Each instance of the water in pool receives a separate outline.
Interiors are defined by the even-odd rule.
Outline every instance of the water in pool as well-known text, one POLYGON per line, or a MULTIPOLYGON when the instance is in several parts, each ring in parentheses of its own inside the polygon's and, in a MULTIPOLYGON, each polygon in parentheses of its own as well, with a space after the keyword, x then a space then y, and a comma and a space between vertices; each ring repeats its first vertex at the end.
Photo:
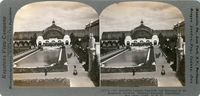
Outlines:
POLYGON ((35 53, 28 57, 14 64, 18 65, 16 66, 19 67, 32 67, 47 66, 57 62, 59 55, 59 53, 60 49, 54 49, 52 50, 47 50, 39 51, 36 53, 35 53))
POLYGON ((131 66, 135 66, 141 63, 144 63, 145 62, 148 51, 148 49, 134 49, 130 51, 128 51, 108 61, 103 64, 106 66, 116 67, 131 66))

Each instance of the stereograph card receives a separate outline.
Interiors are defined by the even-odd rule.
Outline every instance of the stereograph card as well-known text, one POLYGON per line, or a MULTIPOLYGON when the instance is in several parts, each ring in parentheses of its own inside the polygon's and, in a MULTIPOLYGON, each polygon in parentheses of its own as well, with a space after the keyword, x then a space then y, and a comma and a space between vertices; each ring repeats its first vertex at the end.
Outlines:
POLYGON ((129 0, 66 0, 62 1, 50 0, 0 0, 0 17, 1 21, 0 25, 1 33, 0 45, 1 51, 0 58, 0 96, 200 96, 200 70, 199 72, 200 62, 199 48, 200 42, 200 26, 199 22, 200 10, 200 5, 199 1, 193 0, 175 0, 171 1, 163 0, 151 0, 145 1, 129 0))

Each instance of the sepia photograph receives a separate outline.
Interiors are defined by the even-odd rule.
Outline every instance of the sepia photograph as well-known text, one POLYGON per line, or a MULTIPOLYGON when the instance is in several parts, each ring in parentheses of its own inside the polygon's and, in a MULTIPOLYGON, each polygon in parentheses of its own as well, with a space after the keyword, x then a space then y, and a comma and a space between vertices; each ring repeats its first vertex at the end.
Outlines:
POLYGON ((1 51, 0 58, 1 56, 0 72, 1 76, 0 81, 0 96, 78 96, 200 96, 200 86, 199 71, 200 65, 199 61, 200 53, 199 55, 200 17, 200 4, 199 0, 150 0, 146 1, 142 0, 73 0, 64 0, 60 1, 50 0, 0 0, 0 10, 1 24, 0 22, 1 36, 0 45, 1 51))
POLYGON ((176 7, 172 5, 166 3, 141 1, 131 2, 121 2, 113 4, 105 8, 100 15, 101 28, 100 35, 100 51, 100 65, 101 71, 100 75, 102 87, 180 87, 185 86, 185 23, 183 15, 180 10, 176 7))
POLYGON ((99 60, 100 56, 99 29, 99 17, 97 13, 93 8, 88 5, 81 3, 76 2, 60 1, 48 1, 42 2, 32 3, 25 5, 18 10, 16 14, 14 19, 13 38, 13 86, 16 87, 99 87, 99 60))

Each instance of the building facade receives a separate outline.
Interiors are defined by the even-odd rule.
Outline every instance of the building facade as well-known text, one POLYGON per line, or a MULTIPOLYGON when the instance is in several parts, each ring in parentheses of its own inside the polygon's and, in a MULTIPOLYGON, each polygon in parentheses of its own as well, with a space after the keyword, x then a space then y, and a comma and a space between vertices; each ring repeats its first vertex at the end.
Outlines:
POLYGON ((123 33, 125 37, 124 44, 127 45, 136 45, 139 44, 140 46, 142 42, 142 45, 149 44, 158 45, 159 43, 159 38, 158 38, 161 33, 166 38, 170 38, 174 36, 177 36, 177 31, 181 31, 182 32, 181 35, 183 38, 185 35, 185 31, 184 20, 183 22, 179 22, 179 27, 176 25, 175 24, 173 29, 159 30, 154 30, 149 27, 145 26, 144 22, 142 21, 141 21, 139 26, 129 31, 120 31, 104 32, 102 34, 101 45, 105 47, 106 46, 114 46, 119 45, 119 38, 123 38, 123 33), (180 26, 181 24, 181 28, 180 26))
POLYGON ((31 39, 36 38, 36 45, 47 45, 51 43, 55 44, 59 44, 63 43, 67 45, 71 43, 70 34, 72 34, 73 33, 75 37, 81 38, 88 34, 89 37, 89 33, 93 33, 94 35, 94 37, 99 37, 99 20, 97 20, 86 25, 85 29, 70 30, 66 30, 56 25, 55 21, 53 19, 52 24, 52 25, 41 31, 32 31, 18 32, 14 32, 13 41, 13 46, 16 47, 22 47, 31 46, 31 39))

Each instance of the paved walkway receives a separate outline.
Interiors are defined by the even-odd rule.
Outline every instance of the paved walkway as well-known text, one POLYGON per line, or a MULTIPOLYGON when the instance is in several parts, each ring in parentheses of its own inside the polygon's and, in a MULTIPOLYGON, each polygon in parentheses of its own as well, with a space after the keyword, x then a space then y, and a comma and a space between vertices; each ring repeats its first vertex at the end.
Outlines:
POLYGON ((66 46, 66 54, 68 54, 73 53, 73 56, 70 58, 67 57, 68 67, 68 71, 66 72, 48 72, 48 74, 46 77, 44 73, 14 73, 13 78, 14 80, 21 79, 34 79, 38 78, 36 79, 58 78, 66 78, 70 80, 70 87, 95 87, 92 81, 89 79, 88 74, 84 69, 77 59, 78 58, 74 57, 74 54, 70 48, 69 46, 66 46), (74 76, 73 73, 74 65, 76 65, 76 68, 78 72, 78 75, 74 76))
MULTIPOLYGON (((154 72, 136 72, 134 77, 131 72, 127 73, 101 73, 101 79, 125 79, 142 78, 156 78, 158 81, 158 86, 161 87, 181 87, 182 85, 175 75, 175 74, 174 70, 173 72, 170 66, 167 62, 164 56, 162 58, 162 54, 160 58, 155 58, 156 66, 156 71, 154 72), (163 77, 161 74, 161 70, 163 64, 164 66, 164 68, 166 73, 163 77)), ((161 52, 156 45, 154 48, 154 56, 157 53, 161 52)))
POLYGON ((78 75, 74 76, 71 76, 75 78, 70 78, 70 81, 72 85, 72 87, 94 87, 94 86, 93 82, 89 79, 88 75, 88 71, 87 73, 82 66, 82 64, 80 64, 76 56, 74 56, 74 54, 72 50, 71 50, 69 46, 66 46, 66 54, 70 54, 73 53, 72 57, 67 59, 68 65, 68 74, 72 74, 71 75, 73 74, 74 65, 75 65, 78 72, 78 75))

